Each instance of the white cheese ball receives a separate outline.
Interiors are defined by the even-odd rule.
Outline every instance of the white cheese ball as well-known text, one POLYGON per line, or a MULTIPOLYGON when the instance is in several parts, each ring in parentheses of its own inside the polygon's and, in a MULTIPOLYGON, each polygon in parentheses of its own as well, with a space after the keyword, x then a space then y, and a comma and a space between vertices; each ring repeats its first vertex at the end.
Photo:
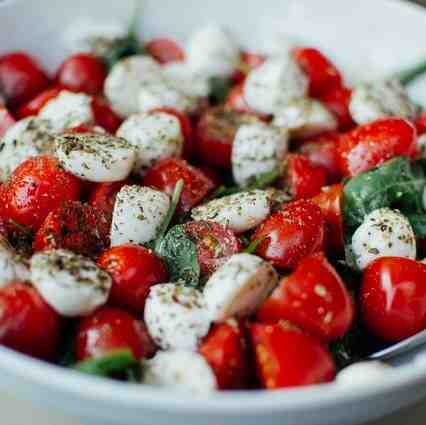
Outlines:
POLYGON ((143 361, 143 383, 149 385, 164 387, 180 391, 189 392, 194 395, 206 395, 218 389, 215 374, 203 356, 196 352, 181 350, 172 350, 174 351, 158 352, 152 359, 143 361))
POLYGON ((149 333, 158 346, 164 349, 173 349, 196 350, 201 339, 208 333, 210 326, 210 322, 202 293, 194 288, 174 283, 166 283, 152 286, 146 301, 144 313, 144 319, 149 333))
POLYGON ((52 128, 55 132, 61 132, 69 128, 75 127, 84 124, 92 124, 94 121, 94 117, 91 105, 92 101, 92 97, 82 93, 74 93, 63 89, 58 95, 58 96, 48 101, 44 107, 43 107, 38 116, 49 121, 52 128))
POLYGON ((158 160, 174 157, 180 157, 183 151, 184 139, 179 119, 173 115, 163 112, 153 112, 148 114, 136 114, 129 117, 120 127, 117 132, 117 136, 121 137, 128 141, 135 149, 136 155, 134 166, 134 172, 142 176, 148 168, 152 166, 158 160))
POLYGON ((288 55, 283 55, 278 57, 273 57, 267 60, 261 65, 250 72, 245 81, 244 86, 244 96, 247 103, 250 107, 259 112, 267 114, 272 114, 278 109, 288 104, 291 99, 305 97, 308 89, 308 79, 302 70, 292 57, 288 55))
POLYGON ((284 130, 261 123, 255 123, 241 126, 236 133, 232 147, 232 153, 231 157, 233 177, 236 183, 243 187, 247 186, 251 183, 252 179, 260 174, 283 168, 283 161, 288 149, 288 133, 284 130))
POLYGON ((31 259, 31 281, 44 299, 52 308, 62 316, 71 317, 85 316, 91 313, 96 309, 107 302, 112 283, 110 275, 101 269, 91 260, 67 250, 58 249, 36 253, 31 259))
POLYGON ((29 280, 29 270, 27 266, 23 261, 16 253, 12 246, 8 242, 6 238, 0 235, 0 288, 5 286, 10 283, 14 281, 25 281, 29 280))
POLYGON ((93 182, 112 182, 124 180, 131 172, 133 168, 135 160, 135 150, 127 141, 121 138, 103 134, 88 133, 86 134, 66 134, 56 137, 56 156, 64 169, 74 175, 86 180, 93 182))
POLYGON ((165 194, 147 187, 143 187, 136 185, 127 185, 121 188, 117 195, 114 207, 110 237, 112 246, 128 243, 143 244, 152 240, 156 237, 158 230, 166 215, 170 205, 169 197, 165 194))
POLYGON ((305 138, 314 136, 324 132, 337 130, 338 125, 337 120, 329 110, 320 102, 312 99, 304 98, 292 99, 288 104, 280 108, 274 112, 273 125, 285 128, 289 130, 291 135, 300 138, 305 138))
POLYGON ((35 117, 28 117, 19 121, 9 128, 3 137, 0 146, 0 181, 5 181, 19 165, 30 157, 53 152, 54 148, 54 137, 48 121, 35 117))
POLYGON ((385 379, 391 370, 392 372, 392 367, 380 361, 364 361, 355 363, 345 368, 339 372, 336 378, 336 382, 338 385, 353 386, 367 385, 385 379))
POLYGON ((199 30, 193 34, 188 43, 186 49, 186 54, 187 60, 194 72, 205 75, 207 77, 226 77, 231 75, 239 63, 240 55, 240 50, 229 32, 218 26, 214 25, 209 25, 199 30))
POLYGON ((271 192, 264 190, 253 190, 251 191, 238 193, 213 200, 203 205, 194 208, 191 213, 193 220, 198 221, 210 220, 221 224, 228 227, 236 233, 242 233, 256 227, 270 215, 271 201, 271 192))
POLYGON ((210 319, 215 322, 223 322, 233 317, 245 317, 255 312, 278 283, 278 275, 270 263, 257 256, 245 253, 241 253, 234 255, 224 264, 217 270, 213 274, 209 279, 204 289, 204 295, 208 310, 210 319))
POLYGON ((350 113, 353 119, 357 124, 363 124, 374 121, 381 118, 395 116, 411 119, 415 116, 416 111, 416 107, 410 100, 407 93, 402 85, 397 80, 390 80, 386 81, 366 82, 356 85, 353 90, 349 106, 350 113))
POLYGON ((138 96, 140 88, 161 81, 162 75, 161 66, 150 57, 142 55, 136 55, 122 59, 114 65, 107 77, 104 84, 104 93, 115 112, 123 117, 126 117, 139 111, 139 101, 138 96))
POLYGON ((389 256, 403 257, 411 259, 416 259, 416 241, 413 229, 406 217, 397 210, 393 210, 388 208, 380 208, 372 212, 365 217, 363 222, 356 230, 352 238, 352 250, 355 256, 357 266, 360 270, 364 270, 369 264, 380 257, 389 256))

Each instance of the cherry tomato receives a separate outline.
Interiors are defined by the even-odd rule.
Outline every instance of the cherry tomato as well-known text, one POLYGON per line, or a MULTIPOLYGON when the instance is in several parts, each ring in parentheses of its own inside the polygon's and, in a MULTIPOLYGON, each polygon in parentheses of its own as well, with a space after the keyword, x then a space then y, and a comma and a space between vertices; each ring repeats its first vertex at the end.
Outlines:
POLYGON ((418 134, 418 135, 422 135, 426 133, 426 112, 422 112, 415 120, 415 124, 418 134))
POLYGON ((18 351, 38 358, 47 359, 52 359, 57 352, 61 329, 62 322, 59 316, 43 299, 35 289, 27 284, 19 282, 13 282, 4 287, 0 288, 0 344, 4 345, 18 351))
POLYGON ((340 167, 343 175, 347 177, 352 177, 358 174, 369 170, 396 156, 402 156, 415 157, 416 153, 416 141, 417 135, 415 127, 407 120, 399 118, 387 118, 381 119, 369 124, 363 125, 342 136, 339 146, 340 167))
POLYGON ((0 107, 0 138, 4 136, 4 135, 11 126, 15 124, 15 122, 16 122, 14 118, 6 108, 2 107, 0 107))
MULTIPOLYGON (((68 128, 64 130, 64 133, 99 133, 104 131, 101 128, 94 125, 86 124, 82 124, 75 127, 68 128)), ((84 183, 92 183, 87 181, 84 183)))
POLYGON ((17 116, 21 119, 30 116, 34 116, 38 115, 41 109, 51 100, 58 96, 62 89, 61 87, 53 87, 43 91, 27 102, 22 105, 17 111, 17 116))
POLYGON ((327 178, 325 169, 322 167, 313 165, 309 160, 309 159, 299 154, 289 154, 287 158, 286 182, 294 199, 309 198, 316 195, 320 192, 322 187, 326 185, 327 178))
POLYGON ((34 58, 24 52, 14 52, 0 57, 0 90, 6 98, 7 104, 14 108, 28 101, 49 86, 49 79, 46 73, 39 65, 34 58))
POLYGON ((340 131, 346 131, 353 128, 355 124, 352 118, 349 110, 349 106, 352 94, 351 90, 345 87, 340 87, 325 93, 319 98, 324 105, 334 114, 338 122, 340 131))
POLYGON ((257 248, 257 254, 271 262, 277 267, 285 269, 295 267, 300 260, 306 256, 322 250, 324 238, 324 218, 319 207, 309 200, 300 200, 286 204, 280 211, 274 213, 261 224, 252 236, 252 240, 262 240, 257 248))
POLYGON ((36 234, 32 248, 36 251, 51 249, 66 249, 87 256, 93 256, 104 250, 109 244, 109 239, 110 223, 103 213, 90 205, 79 203, 81 202, 66 202, 56 209, 51 211, 36 234))
POLYGON ((215 373, 218 385, 220 389, 242 389, 247 388, 250 374, 249 356, 243 330, 239 323, 235 321, 228 321, 227 323, 215 324, 202 342, 199 351, 207 361, 215 373))
POLYGON ((336 184, 331 186, 323 187, 321 193, 312 198, 312 202, 319 206, 324 216, 326 229, 325 238, 325 244, 329 253, 334 254, 341 252, 344 246, 343 231, 343 215, 342 211, 343 193, 343 184, 336 184))
POLYGON ((211 274, 227 260, 230 256, 239 252, 241 248, 239 240, 231 230, 217 223, 210 221, 198 221, 196 222, 189 222, 184 225, 186 234, 196 243, 198 254, 198 261, 200 265, 201 272, 205 274, 211 274))
POLYGON ((317 384, 332 381, 335 375, 335 366, 330 354, 324 346, 313 337, 302 333, 290 325, 284 324, 264 324, 256 323, 251 326, 251 336, 255 351, 258 376, 263 388, 272 389, 317 384))
POLYGON ((218 187, 224 184, 224 180, 221 173, 221 170, 219 169, 204 165, 198 166, 198 168, 213 182, 215 187, 218 187))
POLYGON ((68 201, 78 200, 81 192, 81 180, 63 170, 56 159, 46 155, 29 158, 14 170, 11 176, 3 185, 0 192, 0 214, 5 220, 8 225, 14 222, 35 231, 40 227, 49 213, 68 201))
POLYGON ((132 311, 136 313, 142 313, 145 305, 145 301, 151 286, 155 284, 167 282, 168 274, 162 260, 150 250, 138 245, 127 244, 113 247, 103 253, 98 260, 98 265, 112 276, 113 284, 110 295, 110 303, 132 311))
POLYGON ((262 55, 248 52, 242 52, 240 56, 240 63, 237 70, 233 74, 231 77, 234 83, 239 84, 243 82, 248 74, 253 70, 265 62, 266 58, 262 55))
POLYGON ((188 212, 203 199, 214 187, 214 183, 197 168, 189 164, 184 160, 172 158, 159 161, 147 171, 143 179, 143 185, 153 187, 170 195, 173 193, 176 184, 181 178, 184 184, 181 196, 178 205, 178 212, 188 212))
POLYGON ((169 39, 163 38, 157 38, 152 40, 145 44, 145 49, 147 53, 152 56, 155 60, 161 64, 166 64, 172 62, 180 62, 185 59, 185 55, 183 49, 174 41, 169 39))
POLYGON ((125 311, 120 309, 108 307, 103 307, 81 320, 77 333, 75 343, 75 348, 77 360, 80 361, 91 358, 95 358, 104 356, 113 351, 126 349, 130 350, 137 359, 146 357, 150 357, 155 353, 156 348, 148 333, 144 324, 125 311))
POLYGON ((231 154, 233 141, 236 133, 239 127, 244 124, 259 122, 259 118, 252 114, 245 114, 227 110, 219 106, 208 110, 202 115, 197 125, 196 134, 198 153, 205 164, 226 168, 231 168, 231 154))
POLYGON ((108 103, 103 97, 99 96, 94 96, 91 105, 95 123, 105 129, 109 134, 115 134, 115 133, 122 122, 122 119, 113 111, 111 107, 108 103))
POLYGON ((363 275, 360 298, 363 319, 369 329, 375 334, 384 340, 390 342, 396 342, 409 337, 426 328, 426 265, 407 258, 395 257, 383 257, 376 260, 368 266, 363 275))

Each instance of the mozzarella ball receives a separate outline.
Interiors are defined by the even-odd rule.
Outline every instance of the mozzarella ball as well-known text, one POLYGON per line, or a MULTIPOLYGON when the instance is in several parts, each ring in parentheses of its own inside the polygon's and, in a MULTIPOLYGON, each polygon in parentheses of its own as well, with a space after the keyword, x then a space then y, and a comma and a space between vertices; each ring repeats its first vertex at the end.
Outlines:
POLYGON ((64 169, 74 175, 92 182, 111 182, 120 181, 128 177, 133 168, 135 160, 135 151, 131 145, 124 139, 108 135, 91 133, 85 134, 64 134, 56 138, 56 155, 64 169))
POLYGON ((384 363, 377 361, 364 361, 355 363, 345 368, 339 372, 336 379, 336 383, 339 385, 351 386, 366 385, 379 381, 385 378, 392 369, 392 367, 384 363))
POLYGON ((134 166, 134 172, 142 176, 145 172, 147 168, 151 167, 155 161, 172 157, 180 157, 183 151, 184 139, 179 119, 173 115, 163 112, 155 112, 147 114, 136 114, 129 117, 120 127, 117 132, 117 136, 121 137, 128 141, 135 149, 136 155, 134 166))
POLYGON ((9 243, 5 237, 0 236, 0 288, 5 286, 10 283, 14 281, 25 281, 29 280, 29 270, 27 266, 22 259, 18 256, 13 248, 9 243))
POLYGON ((202 293, 196 289, 173 283, 167 283, 152 286, 146 301, 144 313, 144 319, 149 333, 158 346, 164 349, 173 349, 196 350, 200 340, 208 333, 210 326, 210 322, 202 293))
POLYGON ((56 132, 61 132, 66 129, 78 126, 84 124, 92 124, 94 121, 94 117, 91 106, 92 100, 91 96, 81 93, 75 93, 64 90, 59 93, 59 95, 51 100, 40 110, 39 117, 48 120, 52 128, 56 132))
POLYGON ((308 88, 308 79, 294 59, 288 55, 284 55, 277 57, 273 57, 267 60, 261 65, 250 72, 245 81, 244 86, 244 96, 247 103, 250 107, 259 112, 267 114, 272 114, 278 109, 288 104, 290 100, 306 96, 308 88))
POLYGON ((162 80, 162 75, 161 66, 150 57, 142 55, 136 55, 122 59, 114 65, 107 77, 104 84, 104 93, 115 112, 123 117, 126 117, 139 111, 139 100, 138 95, 141 88, 158 82, 162 80))
POLYGON ((198 353, 184 350, 173 350, 175 351, 158 352, 152 359, 143 361, 143 383, 149 385, 164 387, 181 391, 186 391, 196 395, 200 395, 207 394, 217 389, 217 383, 215 375, 213 371, 203 356, 198 353))
POLYGON ((48 121, 35 117, 29 117, 19 121, 7 130, 0 144, 0 181, 5 181, 20 164, 29 158, 38 155, 52 153, 54 149, 54 137, 52 134, 52 129, 48 121))
POLYGON ((239 63, 240 55, 240 50, 229 32, 215 25, 211 25, 203 28, 194 33, 190 39, 186 49, 186 54, 187 60, 191 67, 194 71, 207 77, 226 77, 232 74, 239 63))
POLYGON ((413 229, 406 217, 397 210, 393 210, 388 208, 382 208, 373 211, 365 217, 363 222, 355 232, 352 238, 352 249, 358 268, 361 270, 365 269, 369 264, 378 258, 386 256, 390 256, 403 257, 411 259, 416 259, 416 241, 413 229))
POLYGON ((31 258, 31 280, 33 284, 47 303, 62 316, 71 317, 85 316, 91 313, 97 308, 105 304, 108 298, 112 283, 110 275, 96 266, 95 262, 67 250, 58 249, 45 251, 37 253, 31 258))
POLYGON ((253 190, 251 191, 238 193, 221 198, 212 200, 206 204, 199 206, 193 209, 191 214, 193 219, 196 221, 210 220, 221 224, 228 227, 236 233, 242 233, 258 226, 261 222, 265 220, 270 213, 271 195, 271 191, 261 190, 253 190))
POLYGON ((233 317, 245 317, 255 312, 260 305, 277 285, 278 281, 278 276, 271 264, 257 256, 245 253, 242 253, 234 255, 224 264, 217 270, 213 274, 209 279, 204 289, 204 295, 210 319, 215 322, 223 322, 233 317))
POLYGON ((415 115, 416 111, 416 107, 410 100, 406 91, 398 81, 394 80, 387 81, 365 82, 358 85, 353 89, 349 107, 350 112, 354 121, 359 124, 363 124, 374 121, 381 118, 393 116, 403 117, 411 120, 415 115))
POLYGON ((165 194, 147 187, 143 187, 136 185, 126 185, 121 189, 117 195, 113 212, 112 224, 110 237, 112 246, 128 243, 143 244, 152 240, 156 237, 158 230, 166 215, 170 205, 169 197, 165 194))
POLYGON ((281 129, 261 123, 242 125, 238 130, 235 136, 232 148, 232 169, 235 182, 239 185, 244 187, 249 185, 254 178, 260 174, 283 168, 283 161, 287 152, 288 144, 288 133, 281 129))
POLYGON ((321 103, 315 100, 306 98, 292 99, 288 104, 275 111, 273 123, 276 126, 285 128, 289 130, 291 135, 300 138, 305 138, 314 136, 324 132, 336 130, 338 125, 337 121, 331 112, 321 103))

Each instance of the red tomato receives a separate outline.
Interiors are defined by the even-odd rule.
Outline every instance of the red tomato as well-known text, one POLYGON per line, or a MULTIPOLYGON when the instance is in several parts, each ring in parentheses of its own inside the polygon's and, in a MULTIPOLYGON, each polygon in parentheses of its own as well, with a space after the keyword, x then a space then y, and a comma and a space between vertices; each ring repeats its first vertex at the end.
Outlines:
POLYGON ((340 87, 325 93, 320 97, 321 102, 334 114, 338 121, 340 131, 346 131, 354 127, 355 125, 350 113, 349 108, 352 92, 351 90, 345 87, 340 87))
POLYGON ((399 118, 384 118, 369 124, 363 125, 342 136, 339 146, 340 167, 342 174, 347 177, 352 177, 358 174, 369 170, 396 156, 402 156, 415 157, 416 153, 416 141, 417 135, 415 127, 407 120, 399 118))
POLYGON ((102 92, 104 81, 106 77, 106 69, 103 63, 94 55, 86 53, 78 53, 67 58, 61 65, 57 72, 56 79, 56 83, 63 88, 76 92, 83 92, 89 94, 96 94, 102 92))
POLYGON ((362 317, 368 328, 376 335, 389 342, 396 342, 409 337, 426 328, 426 265, 407 258, 393 257, 383 257, 376 260, 368 266, 363 275, 360 299, 361 299, 362 317))
POLYGON ((183 49, 174 41, 169 39, 163 38, 158 38, 152 40, 145 44, 145 49, 147 53, 152 56, 155 60, 161 64, 164 64, 172 62, 180 62, 185 59, 185 55, 183 49))
POLYGON ((326 342, 332 341, 344 335, 349 329, 352 323, 354 315, 354 305, 351 297, 343 282, 333 267, 327 260, 323 253, 316 253, 302 259, 293 273, 287 277, 283 278, 278 286, 260 308, 256 317, 261 321, 289 320, 303 330, 317 337, 326 342))
POLYGON ((250 72, 265 62, 266 58, 262 55, 248 52, 242 52, 240 56, 240 63, 238 69, 232 74, 231 79, 237 84, 242 83, 250 72))
POLYGON ((49 86, 49 79, 46 73, 41 68, 34 58, 23 52, 14 52, 0 57, 0 85, 2 93, 6 98, 7 103, 13 108, 28 101, 49 86))
POLYGON ((0 344, 4 345, 18 351, 38 358, 47 359, 52 359, 57 352, 61 328, 61 320, 58 314, 48 305, 34 288, 24 283, 14 282, 4 287, 0 288, 0 344))
POLYGON ((103 253, 98 260, 98 265, 112 276, 113 284, 110 296, 110 302, 115 305, 139 313, 143 312, 147 295, 151 286, 155 284, 167 282, 168 274, 162 260, 150 250, 145 247, 129 244, 112 247, 103 253))
POLYGON ((278 268, 294 268, 300 260, 306 256, 322 250, 324 237, 324 218, 319 207, 309 200, 300 200, 286 204, 280 211, 273 214, 260 225, 252 236, 252 240, 263 239, 257 248, 257 254, 271 262, 278 268))
POLYGON ((80 361, 91 358, 95 358, 104 356, 113 351, 126 349, 130 350, 137 359, 151 356, 155 353, 156 348, 148 333, 144 324, 125 311, 120 309, 108 307, 102 307, 81 321, 77 332, 75 348, 77 360, 80 361))
POLYGON ((259 118, 253 114, 245 114, 227 110, 220 106, 208 109, 201 117, 198 123, 196 131, 196 136, 198 152, 203 162, 209 165, 227 168, 231 168, 231 154, 233 141, 236 133, 239 127, 244 124, 259 122, 259 118))
POLYGON ((38 115, 41 109, 51 100, 58 96, 62 89, 61 87, 52 87, 38 94, 33 98, 19 108, 17 112, 17 116, 21 119, 30 116, 34 116, 38 115))
POLYGON ((195 222, 189 222, 184 225, 186 234, 197 244, 198 258, 202 274, 211 274, 227 260, 230 256, 239 252, 241 248, 239 240, 231 230, 217 223, 210 221, 199 221, 195 222))
POLYGON ((178 207, 178 211, 183 212, 189 211, 203 199, 214 187, 213 182, 197 168, 189 164, 184 160, 172 158, 159 161, 147 171, 143 179, 143 185, 153 187, 170 195, 173 193, 176 184, 181 178, 184 184, 178 207))
POLYGON ((111 107, 108 103, 103 97, 99 96, 94 96, 91 104, 94 117, 95 123, 105 129, 109 134, 115 134, 115 133, 122 122, 122 119, 113 111, 111 107))
POLYGON ((42 224, 49 213, 68 201, 78 200, 81 192, 81 180, 63 170, 55 158, 45 155, 28 159, 15 169, 11 176, 3 185, 0 192, 0 214, 8 224, 16 223, 36 231, 42 224))
POLYGON ((109 244, 109 239, 110 223, 103 213, 90 205, 79 203, 81 202, 65 202, 59 207, 49 213, 44 222, 37 232, 34 240, 33 247, 35 251, 50 249, 67 249, 86 256, 93 256, 104 250, 109 244))
POLYGON ((343 215, 342 211, 343 193, 343 184, 336 184, 331 186, 323 187, 321 193, 310 200, 319 206, 324 216, 326 229, 325 238, 325 244, 329 253, 334 254, 341 252, 344 246, 343 231, 343 215))
POLYGON ((221 172, 221 170, 219 169, 204 165, 198 166, 198 168, 213 182, 215 187, 218 187, 224 184, 224 181, 221 172))
POLYGON ((313 165, 309 160, 309 159, 299 154, 289 154, 287 158, 286 182, 288 185, 294 200, 305 198, 309 198, 316 195, 320 192, 322 187, 326 185, 327 179, 326 170, 322 167, 313 165))
POLYGON ((220 389, 243 389, 247 388, 250 375, 249 355, 243 331, 240 325, 235 321, 228 321, 227 323, 215 324, 202 342, 199 351, 204 357, 214 371, 218 385, 220 389))
POLYGON ((306 335, 286 324, 262 324, 258 323, 251 326, 251 336, 255 351, 258 376, 263 388, 272 389, 317 384, 332 381, 335 375, 335 366, 330 354, 324 346, 312 336, 306 335))
POLYGON ((426 112, 422 112, 416 119, 415 122, 416 130, 417 128, 418 135, 422 135, 426 133, 426 112))
POLYGON ((317 49, 307 47, 305 48, 297 48, 293 51, 296 60, 299 65, 307 75, 309 79, 309 94, 313 97, 318 97, 324 94, 339 88, 342 86, 342 77, 339 71, 331 61, 317 49))
MULTIPOLYGON (((64 133, 98 133, 103 132, 101 131, 103 130, 96 126, 88 124, 82 124, 75 127, 68 128, 64 130, 64 133)), ((92 183, 85 181, 88 183, 92 183)))
POLYGON ((11 126, 14 125, 16 121, 7 109, 3 107, 0 107, 0 138, 4 136, 4 135, 11 126))

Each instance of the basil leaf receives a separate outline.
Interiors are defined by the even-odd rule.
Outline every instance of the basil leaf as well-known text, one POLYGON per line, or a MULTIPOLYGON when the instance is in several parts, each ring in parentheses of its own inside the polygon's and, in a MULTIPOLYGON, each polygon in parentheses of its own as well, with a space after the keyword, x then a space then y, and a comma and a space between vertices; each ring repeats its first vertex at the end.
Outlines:
POLYGON ((413 228, 414 232, 417 237, 426 237, 426 214, 406 214, 406 216, 410 223, 413 228))
POLYGON ((393 76, 393 78, 395 78, 400 81, 401 84, 405 86, 409 84, 421 76, 425 74, 426 74, 426 60, 424 60, 420 62, 411 67, 404 70, 400 71, 393 76))
POLYGON ((250 242, 247 246, 243 251, 245 253, 252 254, 256 252, 258 246, 262 243, 265 238, 259 238, 250 242))
POLYGON ((209 83, 210 81, 210 92, 209 99, 212 104, 220 104, 224 102, 228 95, 232 87, 232 82, 230 78, 218 77, 211 77, 209 83))

